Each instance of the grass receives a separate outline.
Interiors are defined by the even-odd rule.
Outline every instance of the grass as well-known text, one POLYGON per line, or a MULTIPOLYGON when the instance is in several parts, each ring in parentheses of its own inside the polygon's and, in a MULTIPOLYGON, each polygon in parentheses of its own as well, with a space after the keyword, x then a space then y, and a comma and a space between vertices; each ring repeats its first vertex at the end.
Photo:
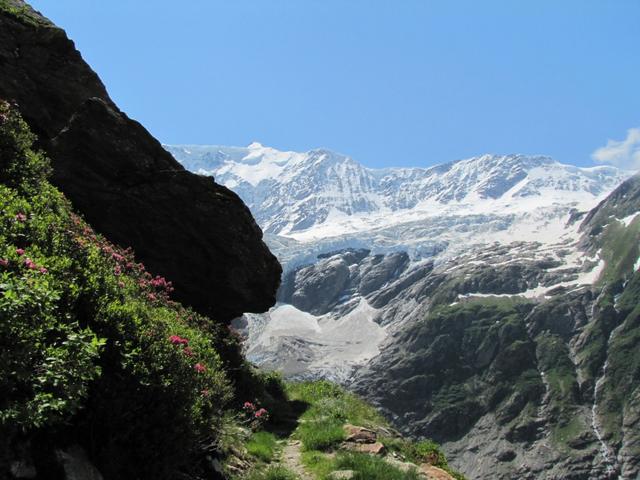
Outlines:
POLYGON ((298 476, 289 470, 284 467, 280 466, 272 466, 265 470, 255 470, 248 476, 246 480, 299 480, 298 476))
POLYGON ((271 433, 263 431, 253 433, 246 445, 247 452, 265 462, 270 462, 273 460, 278 449, 278 445, 276 437, 271 433))
POLYGON ((452 470, 449 466, 445 455, 441 450, 438 444, 430 440, 423 440, 416 443, 400 438, 383 437, 379 439, 389 451, 397 453, 406 460, 416 464, 428 463, 444 470, 457 479, 464 480, 463 476, 452 470))
POLYGON ((326 454, 318 451, 306 451, 302 452, 301 459, 302 463, 306 468, 309 471, 317 478, 325 478, 328 474, 334 470, 333 460, 326 454))
POLYGON ((324 381, 309 382, 291 383, 287 385, 287 393, 291 400, 307 403, 309 406, 300 418, 301 424, 298 428, 296 434, 303 443, 303 449, 307 451, 316 450, 327 450, 339 444, 345 437, 343 426, 346 422, 363 426, 386 426, 387 422, 374 408, 367 404, 357 396, 332 383, 324 381))
POLYGON ((438 444, 430 440, 425 440, 415 443, 399 438, 384 438, 380 441, 390 450, 399 453, 408 460, 417 464, 427 462, 442 468, 448 468, 446 457, 440 449, 438 444))
POLYGON ((588 428, 580 418, 576 416, 569 420, 565 425, 559 426, 555 426, 552 430, 551 438, 556 447, 564 450, 568 449, 567 443, 578 436, 588 428))
POLYGON ((627 227, 624 227, 621 223, 615 222, 610 223, 606 228, 600 239, 600 244, 602 248, 601 256, 605 260, 606 264, 605 268, 601 275, 599 282, 601 285, 630 277, 633 273, 633 266, 638 257, 639 252, 638 239, 640 236, 640 223, 636 220, 627 227))
POLYGON ((375 408, 364 402, 361 398, 337 385, 327 381, 317 381, 313 382, 287 383, 287 393, 290 399, 307 403, 309 407, 300 418, 306 420, 316 420, 323 417, 330 418, 363 426, 387 426, 388 422, 379 414, 375 408))
POLYGON ((338 444, 344 440, 345 434, 342 422, 330 419, 325 421, 311 422, 305 423, 300 426, 298 430, 298 435, 303 445, 303 449, 307 451, 314 450, 327 450, 338 444))
POLYGON ((343 453, 336 456, 334 463, 334 470, 351 470, 355 472, 354 480, 417 480, 422 478, 415 469, 404 472, 379 457, 372 456, 367 454, 347 453, 343 453))

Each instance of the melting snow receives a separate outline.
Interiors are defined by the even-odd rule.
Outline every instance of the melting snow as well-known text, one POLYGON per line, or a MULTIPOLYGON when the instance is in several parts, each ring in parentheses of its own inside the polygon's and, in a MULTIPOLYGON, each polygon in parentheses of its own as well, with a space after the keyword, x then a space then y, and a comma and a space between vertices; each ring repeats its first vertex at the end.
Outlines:
MULTIPOLYGON (((337 318, 331 315, 316 316, 302 311, 291 305, 281 304, 269 311, 270 321, 266 322, 262 331, 255 333, 255 337, 249 341, 250 347, 246 354, 249 359, 263 358, 270 355, 284 356, 285 352, 280 351, 282 340, 287 338, 296 339, 303 342, 312 353, 312 359, 304 366, 308 371, 323 372, 338 380, 345 379, 355 366, 362 364, 378 354, 380 344, 387 336, 386 330, 374 321, 378 311, 370 306, 365 299, 361 299, 356 307, 344 316, 337 318)), ((284 364, 286 359, 279 358, 284 364)))

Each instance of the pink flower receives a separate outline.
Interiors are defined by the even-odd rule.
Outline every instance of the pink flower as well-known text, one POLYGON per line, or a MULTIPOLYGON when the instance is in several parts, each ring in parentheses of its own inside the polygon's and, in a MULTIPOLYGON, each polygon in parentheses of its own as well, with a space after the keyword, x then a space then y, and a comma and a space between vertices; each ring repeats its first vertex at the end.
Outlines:
POLYGON ((243 409, 253 411, 257 408, 255 406, 253 403, 246 401, 245 403, 244 401, 243 409))
POLYGON ((147 296, 148 300, 152 301, 156 301, 157 298, 155 294, 151 293, 150 292, 147 296))
POLYGON ((27 220, 27 216, 25 214, 21 213, 17 213, 15 216, 15 219, 19 222, 23 223, 27 220))
POLYGON ((187 346, 183 349, 183 352, 186 356, 191 357, 194 355, 194 354, 191 348, 187 346))
POLYGON ((40 267, 39 271, 43 274, 47 274, 48 272, 48 270, 44 267, 40 267))
POLYGON ((188 339, 180 337, 181 336, 175 335, 170 335, 169 340, 172 344, 177 345, 188 345, 188 339))
POLYGON ((9 263, 9 261, 5 259, 0 259, 0 266, 7 267, 8 267, 9 263))
POLYGON ((258 418, 265 416, 268 416, 268 413, 266 409, 262 408, 255 412, 255 417, 258 418))
POLYGON ((198 373, 202 373, 206 371, 206 366, 200 363, 196 363, 194 366, 194 368, 198 373))
POLYGON ((121 272, 121 268, 120 265, 116 265, 114 268, 114 273, 115 275, 119 275, 123 272, 121 272))
POLYGON ((33 270, 37 269, 38 268, 36 264, 31 259, 27 257, 24 262, 25 266, 30 269, 33 270))
POLYGON ((24 254, 25 252, 25 250, 21 248, 17 248, 16 250, 16 254, 20 256, 24 254))

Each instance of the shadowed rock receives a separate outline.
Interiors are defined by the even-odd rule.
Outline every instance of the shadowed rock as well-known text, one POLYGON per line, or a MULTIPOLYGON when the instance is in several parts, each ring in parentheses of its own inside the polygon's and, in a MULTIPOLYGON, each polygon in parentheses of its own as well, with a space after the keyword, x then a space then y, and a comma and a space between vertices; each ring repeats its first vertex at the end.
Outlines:
POLYGON ((20 1, 12 0, 13 11, 0 10, 0 97, 17 103, 21 112, 33 131, 39 135, 40 145, 50 156, 54 170, 53 181, 97 230, 123 247, 133 247, 139 260, 152 272, 166 277, 174 283, 176 299, 225 322, 244 312, 261 312, 273 305, 281 273, 280 265, 262 241, 262 233, 247 208, 234 193, 210 179, 198 176, 185 170, 142 125, 128 118, 110 99, 102 82, 84 61, 64 32, 20 1))

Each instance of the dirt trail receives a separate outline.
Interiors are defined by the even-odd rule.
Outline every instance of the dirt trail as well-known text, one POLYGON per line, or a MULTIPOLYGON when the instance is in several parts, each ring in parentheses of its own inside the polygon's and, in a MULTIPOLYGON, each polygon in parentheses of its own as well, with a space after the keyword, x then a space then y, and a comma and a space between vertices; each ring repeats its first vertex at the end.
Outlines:
POLYGON ((283 450, 282 457, 282 464, 299 476, 301 480, 314 480, 314 477, 307 473, 301 461, 301 451, 300 449, 301 445, 300 441, 290 439, 283 450))

